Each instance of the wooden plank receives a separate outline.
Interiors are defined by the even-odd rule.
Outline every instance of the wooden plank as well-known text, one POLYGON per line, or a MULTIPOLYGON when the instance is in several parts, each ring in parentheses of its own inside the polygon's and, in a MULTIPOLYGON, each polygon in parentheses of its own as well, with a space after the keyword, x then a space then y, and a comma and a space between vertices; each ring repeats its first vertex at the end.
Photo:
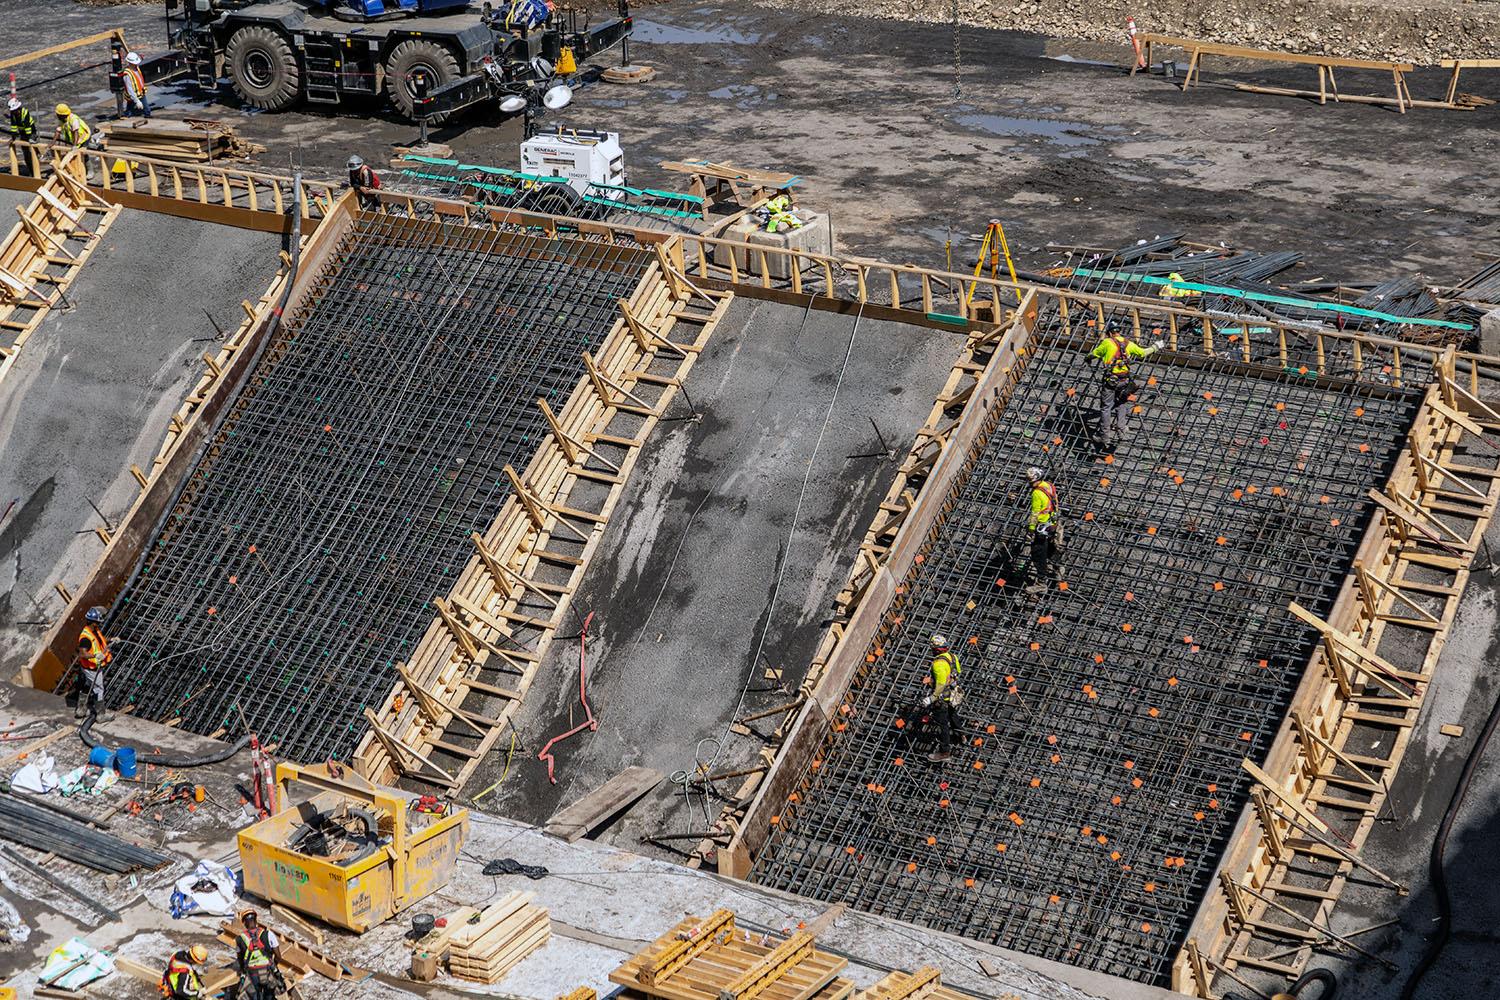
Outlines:
POLYGON ((124 45, 123 28, 113 28, 107 30, 12 57, 0 61, 0 70, 7 70, 27 63, 113 38, 119 38, 124 45))
POLYGON ((653 769, 633 765, 615 775, 602 785, 555 813, 544 825, 543 832, 561 838, 570 843, 575 842, 588 834, 610 817, 627 808, 659 784, 663 777, 662 773, 653 769))

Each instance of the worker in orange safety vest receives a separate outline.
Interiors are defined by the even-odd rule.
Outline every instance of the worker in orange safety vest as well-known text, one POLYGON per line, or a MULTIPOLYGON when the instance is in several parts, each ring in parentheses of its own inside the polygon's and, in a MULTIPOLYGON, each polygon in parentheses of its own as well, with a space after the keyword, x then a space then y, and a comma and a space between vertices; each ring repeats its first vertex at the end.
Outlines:
POLYGON ((125 114, 129 116, 138 110, 147 120, 151 118, 151 110, 147 94, 147 85, 141 67, 142 60, 138 53, 131 51, 125 57, 125 65, 121 74, 124 87, 125 101, 125 114))
POLYGON ((107 611, 103 606, 94 606, 86 614, 86 622, 79 636, 76 660, 79 670, 79 694, 74 716, 82 718, 91 712, 97 712, 99 721, 108 722, 113 716, 105 707, 105 670, 112 661, 112 653, 102 627, 107 611))

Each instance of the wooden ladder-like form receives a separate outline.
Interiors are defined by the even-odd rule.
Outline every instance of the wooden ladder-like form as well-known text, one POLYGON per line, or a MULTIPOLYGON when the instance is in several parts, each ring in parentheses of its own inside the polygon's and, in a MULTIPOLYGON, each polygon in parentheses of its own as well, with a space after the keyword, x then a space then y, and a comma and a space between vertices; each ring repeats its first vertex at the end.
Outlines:
POLYGON ((66 292, 121 210, 102 199, 82 182, 82 162, 71 152, 58 163, 53 175, 44 183, 31 203, 16 209, 19 218, 0 245, 0 381, 9 372, 24 345, 51 310, 67 303, 66 292))

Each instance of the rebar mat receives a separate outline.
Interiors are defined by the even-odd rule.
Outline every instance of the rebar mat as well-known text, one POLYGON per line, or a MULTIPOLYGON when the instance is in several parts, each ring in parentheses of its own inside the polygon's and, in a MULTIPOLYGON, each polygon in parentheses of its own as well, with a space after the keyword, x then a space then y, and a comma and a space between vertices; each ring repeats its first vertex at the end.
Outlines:
POLYGON ((619 317, 618 302, 632 294, 646 268, 647 254, 600 243, 361 214, 318 279, 308 304, 278 331, 224 415, 116 606, 108 633, 117 637, 112 702, 153 720, 176 718, 191 732, 241 731, 237 708, 279 755, 304 762, 349 755, 363 732, 363 708, 378 708, 434 616, 432 598, 446 595, 473 554, 470 532, 485 533, 511 490, 502 467, 525 468, 547 430, 537 397, 560 410, 584 372, 580 352, 595 350, 619 317))
POLYGON ((1082 347, 1047 338, 1029 363, 967 478, 956 487, 929 549, 904 582, 825 743, 775 820, 752 880, 1122 977, 1163 985, 1249 790, 1240 759, 1265 756, 1310 654, 1314 635, 1286 612, 1290 600, 1326 615, 1341 586, 1372 511, 1366 492, 1387 479, 1421 397, 1414 392, 1212 360, 1137 366, 1142 383, 1129 437, 1110 460, 1093 445, 1099 375, 1082 347), (962 658, 962 739, 950 762, 930 764, 896 722, 924 695, 933 633, 946 633, 962 658), (1019 587, 1027 551, 1025 469, 1043 466, 1056 486, 1066 530, 1063 582, 1030 596, 1019 587))

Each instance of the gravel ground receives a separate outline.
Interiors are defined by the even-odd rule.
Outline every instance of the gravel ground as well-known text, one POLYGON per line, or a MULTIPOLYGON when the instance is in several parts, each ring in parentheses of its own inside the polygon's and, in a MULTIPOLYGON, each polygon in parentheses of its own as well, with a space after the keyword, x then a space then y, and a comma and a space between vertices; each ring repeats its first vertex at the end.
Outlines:
POLYGON ((1274 50, 1413 62, 1418 65, 1435 65, 1443 58, 1492 58, 1500 44, 1500 5, 1462 0, 1331 0, 1167 0, 1145 4, 1111 0, 1025 0, 1021 2, 966 0, 945 3, 910 0, 857 0, 853 3, 836 3, 828 0, 769 0, 770 4, 801 12, 814 10, 908 20, 952 22, 956 8, 960 22, 976 26, 1027 31, 1057 37, 1124 42, 1127 18, 1135 17, 1138 30, 1274 50))

